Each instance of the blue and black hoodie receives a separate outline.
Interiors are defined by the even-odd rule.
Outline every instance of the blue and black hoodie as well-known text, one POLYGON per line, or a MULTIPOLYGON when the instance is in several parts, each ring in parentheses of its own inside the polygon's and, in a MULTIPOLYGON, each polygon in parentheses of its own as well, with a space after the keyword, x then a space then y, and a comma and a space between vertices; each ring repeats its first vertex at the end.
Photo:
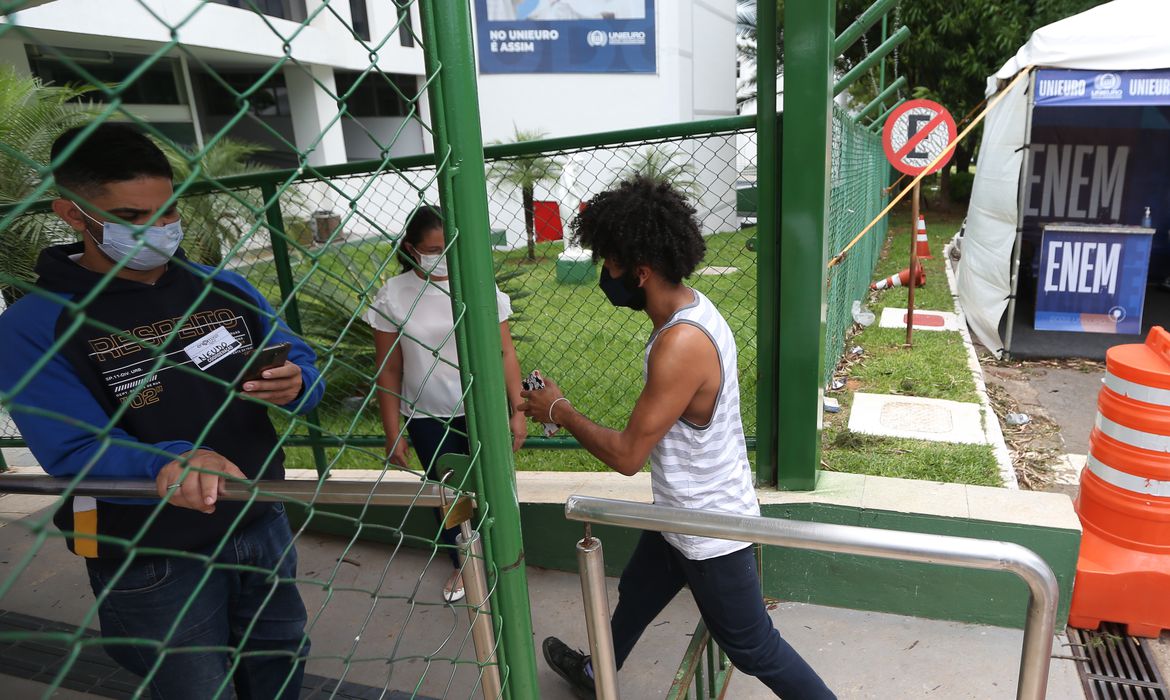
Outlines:
MULTIPOLYGON (((283 479, 283 454, 265 405, 241 398, 231 387, 238 386, 251 351, 283 342, 292 343, 289 359, 301 367, 304 386, 300 396, 286 408, 303 413, 318 403, 324 391, 312 350, 280 321, 262 295, 238 274, 189 263, 180 251, 154 286, 116 277, 77 314, 64 304, 83 300, 104 278, 74 262, 84 249, 81 243, 47 248, 37 262, 38 286, 0 315, 0 384, 8 410, 36 458, 48 473, 61 477, 154 479, 163 466, 181 454, 197 448, 214 450, 238 466, 250 478, 283 479), (185 350, 212 332, 220 339, 232 338, 212 364, 197 362, 185 350), (158 355, 166 356, 166 364, 159 366, 158 355)), ((213 545, 227 533, 244 508, 248 508, 237 528, 266 514, 273 505, 220 502, 212 515, 166 505, 151 522, 158 502, 73 498, 54 517, 76 554, 110 559, 126 555, 121 543, 70 535, 95 533, 123 540, 133 539, 146 527, 138 546, 193 551, 213 545)))

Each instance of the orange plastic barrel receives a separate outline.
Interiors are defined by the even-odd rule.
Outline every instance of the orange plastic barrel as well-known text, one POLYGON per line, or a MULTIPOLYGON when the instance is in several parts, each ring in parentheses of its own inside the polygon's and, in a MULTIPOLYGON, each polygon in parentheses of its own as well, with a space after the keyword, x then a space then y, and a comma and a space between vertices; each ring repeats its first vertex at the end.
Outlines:
POLYGON ((1115 346, 1107 351, 1105 383, 1098 396, 1098 411, 1076 506, 1083 532, 1069 620, 1071 626, 1095 630, 1103 620, 1124 624, 1132 636, 1155 637, 1170 626, 1170 515, 1170 334, 1159 326, 1152 329, 1145 343, 1115 346))

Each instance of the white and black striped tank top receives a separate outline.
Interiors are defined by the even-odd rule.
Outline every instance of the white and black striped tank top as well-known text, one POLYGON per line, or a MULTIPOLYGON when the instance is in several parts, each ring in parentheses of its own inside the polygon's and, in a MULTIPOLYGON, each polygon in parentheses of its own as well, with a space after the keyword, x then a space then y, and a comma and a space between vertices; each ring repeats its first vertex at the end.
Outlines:
MULTIPOLYGON (((685 323, 697 327, 709 337, 718 351, 722 380, 712 417, 706 426, 698 426, 680 418, 651 452, 652 488, 655 504, 745 515, 760 515, 747 454, 740 410, 740 394, 737 370, 737 351, 734 336, 725 320, 709 299, 694 289, 695 301, 677 311, 666 324, 652 335, 647 345, 644 363, 644 375, 648 375, 649 357, 657 336, 668 328, 685 323)), ((751 545, 743 542, 665 533, 664 537, 688 559, 702 560, 729 554, 751 545)))

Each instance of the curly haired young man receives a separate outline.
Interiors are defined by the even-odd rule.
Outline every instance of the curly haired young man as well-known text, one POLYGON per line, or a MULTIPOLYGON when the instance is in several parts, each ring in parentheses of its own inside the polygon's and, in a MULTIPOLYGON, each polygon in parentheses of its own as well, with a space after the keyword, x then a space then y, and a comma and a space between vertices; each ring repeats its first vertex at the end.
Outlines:
MULTIPOLYGON (((589 452, 620 474, 633 475, 650 461, 655 504, 746 515, 759 515, 740 414, 736 345, 731 329, 709 298, 682 283, 704 257, 705 245, 692 207, 681 194, 667 184, 639 176, 593 198, 573 224, 575 238, 604 264, 599 285, 613 305, 647 313, 654 326, 645 351, 645 384, 624 430, 602 427, 575 409, 554 382, 547 379, 545 389, 523 393, 525 414, 536 420, 553 421, 566 428, 589 452)), ((763 604, 753 547, 748 543, 676 534, 644 531, 621 577, 618 602, 611 621, 617 665, 619 670, 645 629, 686 584, 689 588, 712 636, 740 671, 757 677, 779 697, 822 700, 835 697, 815 671, 777 632, 763 604)), ((551 636, 542 643, 547 663, 584 698, 595 695, 590 659, 551 636)))

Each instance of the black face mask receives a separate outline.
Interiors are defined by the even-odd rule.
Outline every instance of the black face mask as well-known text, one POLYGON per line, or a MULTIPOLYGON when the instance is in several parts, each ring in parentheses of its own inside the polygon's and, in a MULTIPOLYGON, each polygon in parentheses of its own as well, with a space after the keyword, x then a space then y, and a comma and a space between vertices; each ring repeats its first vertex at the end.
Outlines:
POLYGON ((637 278, 629 270, 618 278, 612 277, 603 265, 600 277, 599 286, 614 307, 625 307, 639 312, 646 308, 646 291, 638 285, 637 278))

